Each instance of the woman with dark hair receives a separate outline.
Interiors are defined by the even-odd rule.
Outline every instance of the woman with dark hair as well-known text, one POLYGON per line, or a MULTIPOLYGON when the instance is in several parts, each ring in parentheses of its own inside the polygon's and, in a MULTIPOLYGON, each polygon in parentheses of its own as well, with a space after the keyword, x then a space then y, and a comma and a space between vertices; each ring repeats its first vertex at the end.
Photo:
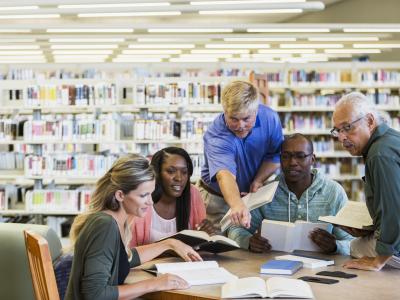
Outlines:
POLYGON ((210 234, 214 233, 214 229, 210 222, 206 219, 206 213, 204 204, 200 194, 196 187, 190 183, 190 177, 193 172, 193 166, 192 161, 189 155, 184 149, 176 147, 167 147, 157 152, 153 155, 151 163, 156 173, 156 185, 155 190, 152 194, 154 205, 148 212, 144 218, 134 218, 132 225, 132 239, 131 246, 142 245, 152 243, 185 229, 202 230, 210 234))

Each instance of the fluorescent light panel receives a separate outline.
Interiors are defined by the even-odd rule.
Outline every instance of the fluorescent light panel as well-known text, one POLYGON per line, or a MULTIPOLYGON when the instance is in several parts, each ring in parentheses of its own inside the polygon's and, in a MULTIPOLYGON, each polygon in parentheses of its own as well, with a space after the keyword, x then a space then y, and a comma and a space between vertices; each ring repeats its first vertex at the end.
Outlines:
POLYGON ((205 48, 227 48, 248 49, 255 49, 270 48, 270 45, 268 44, 205 44, 205 48))
POLYGON ((34 55, 38 55, 43 54, 43 51, 41 50, 31 50, 23 51, 25 50, 20 51, 12 50, 6 51, 8 50, 0 50, 0 55, 34 55))
POLYGON ((380 48, 385 49, 396 48, 400 48, 400 43, 390 43, 386 44, 353 44, 353 48, 380 48))
POLYGON ((72 45, 65 45, 61 44, 59 45, 51 45, 51 48, 54 49, 114 49, 118 48, 118 45, 114 45, 104 44, 105 45, 88 44, 82 45, 84 44, 72 45))
POLYGON ((130 44, 128 47, 128 48, 133 49, 155 49, 153 48, 160 49, 190 49, 195 47, 195 45, 193 44, 130 44))
POLYGON ((181 11, 154 11, 152 12, 131 12, 111 13, 84 13, 78 14, 78 17, 84 18, 101 17, 121 17, 142 16, 172 16, 181 15, 181 11))
POLYGON ((294 54, 295 53, 314 53, 317 51, 314 49, 272 49, 268 50, 258 50, 258 53, 271 54, 288 53, 294 54))
POLYGON ((217 15, 224 14, 222 15, 237 14, 286 14, 297 13, 301 13, 304 11, 301 9, 256 9, 252 10, 217 10, 199 11, 198 13, 202 15, 217 15))
POLYGON ((285 3, 297 3, 306 2, 306 0, 283 0, 285 1, 279 0, 252 0, 240 1, 236 0, 238 1, 191 1, 190 4, 193 5, 221 5, 250 4, 263 4, 280 3, 284 2, 285 3))
POLYGON ((309 41, 316 42, 320 42, 335 41, 339 42, 346 41, 352 42, 353 41, 379 41, 379 37, 374 36, 356 37, 336 37, 332 36, 334 37, 312 37, 308 38, 309 41))
POLYGON ((195 37, 175 38, 137 38, 137 42, 145 42, 143 43, 150 42, 154 42, 158 43, 163 42, 169 43, 174 42, 185 42, 192 41, 203 42, 207 42, 211 40, 208 38, 200 38, 193 36, 195 37))
POLYGON ((178 54, 182 53, 182 50, 168 49, 161 49, 157 50, 123 50, 122 53, 125 54, 178 54))
POLYGON ((11 49, 20 50, 33 50, 40 49, 40 46, 38 45, 0 45, 0 50, 13 50, 11 49))
POLYGON ((274 37, 254 38, 250 38, 242 37, 240 38, 224 38, 224 41, 231 42, 272 42, 279 41, 294 42, 298 39, 294 38, 288 37, 274 37))
POLYGON ((138 63, 149 62, 162 62, 162 59, 160 58, 147 58, 141 57, 143 58, 138 58, 136 59, 132 58, 126 59, 128 58, 115 58, 111 61, 116 62, 123 62, 127 63, 132 62, 138 63))
POLYGON ((39 9, 39 6, 0 6, 0 11, 18 10, 34 10, 39 9))
POLYGON ((297 43, 295 44, 280 44, 280 48, 287 49, 298 48, 296 49, 303 48, 315 49, 328 48, 343 48, 344 45, 342 44, 303 44, 297 43))
POLYGON ((192 58, 170 58, 169 61, 172 62, 216 62, 220 61, 216 58, 201 58, 196 57, 192 58))
POLYGON ((351 33, 357 32, 355 33, 362 32, 396 32, 400 32, 400 27, 396 27, 398 28, 345 28, 344 27, 343 32, 349 32, 347 33, 353 32, 351 33))
POLYGON ((340 53, 357 54, 368 54, 381 53, 381 50, 379 49, 325 49, 324 52, 327 53, 340 53))
POLYGON ((54 43, 62 43, 66 42, 66 43, 70 42, 73 43, 77 42, 81 43, 81 42, 85 43, 98 42, 123 42, 126 40, 123 38, 51 38, 50 37, 49 42, 54 43))
POLYGON ((191 53, 196 54, 242 54, 249 53, 250 51, 246 49, 220 49, 216 50, 204 49, 197 49, 195 50, 191 50, 191 53))
POLYGON ((27 39, 29 38, 20 39, 14 38, 10 39, 4 38, 5 39, 0 39, 0 43, 33 43, 37 40, 33 39, 27 39))
POLYGON ((93 55, 99 55, 103 54, 104 55, 108 55, 113 53, 113 50, 53 50, 52 53, 54 55, 93 55))
POLYGON ((60 14, 23 14, 21 15, 0 15, 0 19, 39 19, 56 18, 60 18, 60 14))
POLYGON ((63 9, 88 8, 119 8, 134 7, 138 7, 159 6, 168 6, 171 4, 168 2, 151 2, 147 3, 143 2, 145 3, 123 3, 103 4, 86 4, 66 5, 58 5, 58 8, 63 9))
POLYGON ((93 33, 129 33, 134 32, 134 29, 120 28, 104 28, 100 29, 86 28, 72 28, 68 29, 60 28, 52 28, 45 30, 49 33, 86 33, 84 32, 93 33))
POLYGON ((147 58, 168 58, 172 56, 169 54, 140 54, 136 55, 128 54, 121 54, 116 57, 118 58, 134 59, 147 58))
POLYGON ((330 32, 330 29, 326 28, 251 28, 247 29, 247 32, 263 33, 264 32, 272 32, 274 33, 279 32, 292 33, 297 32, 295 33, 304 32, 320 32, 318 33, 325 32, 330 32))
POLYGON ((233 56, 233 54, 182 54, 178 57, 183 58, 229 58, 233 56))
POLYGON ((0 33, 30 33, 31 31, 31 29, 0 29, 0 33))
POLYGON ((225 33, 229 33, 233 32, 233 29, 225 28, 152 28, 148 29, 149 34, 150 33, 204 33, 220 33, 218 32, 225 33))

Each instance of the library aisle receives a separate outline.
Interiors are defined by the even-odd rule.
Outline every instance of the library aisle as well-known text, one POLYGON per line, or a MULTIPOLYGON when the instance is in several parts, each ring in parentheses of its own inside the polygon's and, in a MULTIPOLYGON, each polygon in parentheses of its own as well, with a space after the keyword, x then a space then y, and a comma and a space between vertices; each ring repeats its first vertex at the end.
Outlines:
POLYGON ((351 157, 330 135, 334 105, 342 95, 351 91, 362 91, 381 110, 386 121, 393 128, 400 129, 400 24, 397 13, 400 9, 400 1, 348 0, 258 1, 204 1, 164 0, 139 1, 71 0, 28 0, 19 2, 1 1, 0 8, 0 222, 48 224, 62 237, 66 238, 73 217, 87 208, 96 179, 105 173, 119 156, 126 153, 139 153, 148 157, 161 148, 170 145, 182 146, 189 152, 194 164, 193 182, 198 179, 204 162, 203 135, 216 116, 222 112, 221 92, 225 85, 234 80, 265 79, 266 85, 259 89, 267 94, 264 103, 279 112, 285 136, 298 132, 309 136, 313 140, 317 161, 315 167, 343 185, 350 199, 354 201, 364 201, 362 180, 364 166, 361 157, 351 157))

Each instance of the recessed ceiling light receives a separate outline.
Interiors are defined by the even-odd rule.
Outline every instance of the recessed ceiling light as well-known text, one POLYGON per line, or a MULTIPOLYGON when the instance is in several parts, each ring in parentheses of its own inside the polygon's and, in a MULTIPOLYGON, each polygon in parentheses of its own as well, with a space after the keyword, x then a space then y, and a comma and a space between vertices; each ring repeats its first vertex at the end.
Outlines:
POLYGON ((204 15, 217 15, 224 14, 222 15, 231 14, 286 14, 297 13, 301 13, 304 11, 301 9, 256 9, 252 10, 210 10, 200 11, 197 13, 204 15))

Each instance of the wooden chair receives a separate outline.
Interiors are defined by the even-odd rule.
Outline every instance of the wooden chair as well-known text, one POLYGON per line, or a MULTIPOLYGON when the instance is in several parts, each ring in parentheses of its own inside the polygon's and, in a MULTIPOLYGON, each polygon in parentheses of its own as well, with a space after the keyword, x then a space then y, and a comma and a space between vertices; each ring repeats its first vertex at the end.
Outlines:
POLYGON ((31 272, 32 281, 35 294, 37 300, 59 300, 60 298, 58 293, 56 281, 50 253, 47 240, 38 234, 28 230, 24 230, 25 241, 28 259, 31 272))

